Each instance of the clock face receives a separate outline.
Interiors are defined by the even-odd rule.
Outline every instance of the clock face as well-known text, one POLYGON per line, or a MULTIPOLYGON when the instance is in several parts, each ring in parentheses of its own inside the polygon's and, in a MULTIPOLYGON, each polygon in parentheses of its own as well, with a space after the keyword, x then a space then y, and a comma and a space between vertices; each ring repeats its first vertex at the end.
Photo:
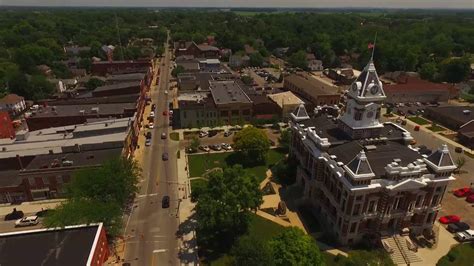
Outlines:
POLYGON ((379 86, 377 85, 373 85, 370 90, 371 94, 375 95, 376 94, 379 92, 379 86))

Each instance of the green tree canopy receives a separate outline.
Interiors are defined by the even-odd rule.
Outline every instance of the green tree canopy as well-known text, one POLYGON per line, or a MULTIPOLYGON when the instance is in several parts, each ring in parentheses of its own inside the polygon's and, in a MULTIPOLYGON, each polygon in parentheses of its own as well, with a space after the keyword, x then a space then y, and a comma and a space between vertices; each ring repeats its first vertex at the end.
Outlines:
POLYGON ((173 77, 177 77, 179 74, 184 72, 185 70, 183 66, 179 65, 173 69, 171 73, 173 77))
POLYGON ((241 130, 235 134, 233 139, 234 143, 234 149, 242 153, 242 154, 248 162, 252 161, 258 163, 266 161, 266 156, 269 150, 270 146, 270 142, 266 133, 262 130, 252 126, 248 126, 241 130))
POLYGON ((289 129, 282 129, 281 132, 280 136, 278 140, 279 144, 279 146, 287 151, 289 151, 291 136, 291 130, 289 129))
POLYGON ((254 81, 254 80, 251 76, 247 75, 242 75, 241 78, 242 82, 247 85, 252 85, 254 81))
POLYGON ((273 260, 272 253, 269 247, 268 243, 258 238, 250 236, 244 236, 239 239, 237 243, 234 247, 232 251, 234 258, 234 264, 237 266, 250 266, 248 265, 257 266, 270 266, 274 265, 273 260))
POLYGON ((457 83, 466 80, 470 73, 470 61, 465 57, 463 58, 447 59, 440 64, 440 73, 442 80, 448 82, 453 83, 457 83))
POLYGON ((275 265, 279 266, 313 265, 325 265, 322 255, 314 239, 310 236, 305 234, 301 229, 295 227, 285 228, 285 230, 279 235, 269 241, 269 245, 272 251, 275 265))
POLYGON ((95 77, 91 78, 85 83, 85 87, 91 90, 97 89, 96 88, 104 85, 105 83, 104 81, 98 78, 93 78, 95 77))
POLYGON ((237 235, 244 233, 247 229, 249 221, 249 212, 258 208, 262 202, 262 193, 259 188, 259 184, 255 176, 247 172, 239 165, 234 165, 233 167, 224 169, 223 172, 217 171, 210 174, 207 186, 200 193, 196 207, 196 212, 198 219, 197 229, 201 240, 209 244, 214 242, 219 244, 232 242, 237 235))
POLYGON ((249 56, 250 60, 250 66, 255 67, 261 67, 263 65, 264 59, 260 52, 255 52, 257 53, 254 53, 249 56))
POLYGON ((437 77, 438 75, 438 71, 436 63, 432 62, 428 62, 430 63, 425 63, 422 65, 421 66, 419 70, 420 77, 423 79, 434 81, 437 77))
POLYGON ((289 58, 289 62, 293 67, 297 67, 302 69, 306 69, 307 68, 307 64, 306 53, 304 50, 301 50, 297 52, 292 54, 289 58))

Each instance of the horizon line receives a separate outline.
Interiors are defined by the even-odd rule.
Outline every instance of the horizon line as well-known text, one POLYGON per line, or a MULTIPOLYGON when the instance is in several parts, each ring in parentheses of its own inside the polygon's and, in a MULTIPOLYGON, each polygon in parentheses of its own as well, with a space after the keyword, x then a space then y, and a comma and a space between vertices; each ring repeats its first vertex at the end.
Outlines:
MULTIPOLYGON (((115 5, 46 5, 0 5, 0 8, 151 8, 174 9, 307 9, 311 10, 318 9, 328 9, 351 10, 432 10, 443 11, 441 10, 452 11, 456 10, 459 11, 465 11, 467 12, 474 11, 474 7, 414 7, 345 7, 301 7, 269 6, 248 7, 242 6, 239 7, 235 6, 224 7, 206 6, 191 6, 187 7, 181 6, 150 6, 142 5, 144 6, 121 5, 113 6, 115 5)), ((266 13, 263 10, 262 13, 266 13)))

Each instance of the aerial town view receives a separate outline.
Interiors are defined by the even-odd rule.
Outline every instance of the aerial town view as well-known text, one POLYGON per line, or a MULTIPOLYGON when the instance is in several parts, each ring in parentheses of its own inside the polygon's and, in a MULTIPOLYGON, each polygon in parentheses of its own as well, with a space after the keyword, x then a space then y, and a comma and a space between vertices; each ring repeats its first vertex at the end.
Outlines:
POLYGON ((146 0, 4 0, 0 2, 0 266, 160 266, 164 265, 257 266, 363 266, 367 265, 474 266, 474 0, 351 1, 213 0, 150 1, 146 0))

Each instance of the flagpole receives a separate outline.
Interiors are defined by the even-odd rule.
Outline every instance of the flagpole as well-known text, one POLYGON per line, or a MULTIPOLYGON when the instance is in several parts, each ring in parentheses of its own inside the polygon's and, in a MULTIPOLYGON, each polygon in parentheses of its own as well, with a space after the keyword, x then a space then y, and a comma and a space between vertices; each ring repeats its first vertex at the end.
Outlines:
POLYGON ((371 59, 369 60, 373 61, 374 54, 376 43, 377 36, 377 32, 376 31, 372 50, 371 59))

